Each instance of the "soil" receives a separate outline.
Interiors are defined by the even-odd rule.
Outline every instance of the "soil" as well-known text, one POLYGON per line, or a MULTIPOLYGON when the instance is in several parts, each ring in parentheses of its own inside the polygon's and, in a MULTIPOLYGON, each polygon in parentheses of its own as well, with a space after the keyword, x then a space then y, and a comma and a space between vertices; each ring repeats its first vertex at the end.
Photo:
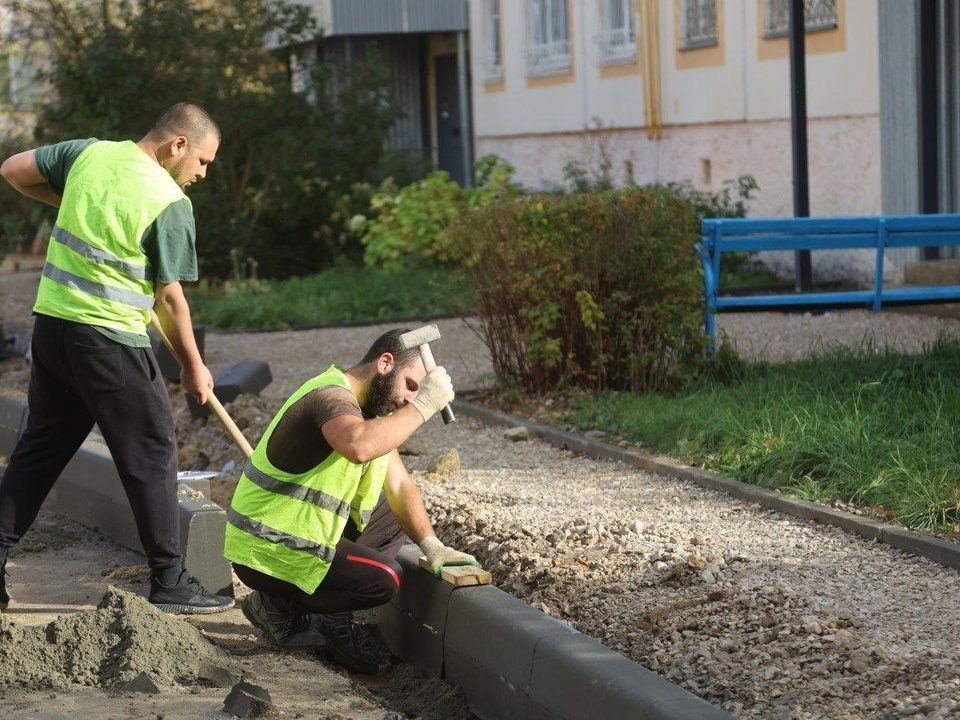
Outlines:
MULTIPOLYGON (((381 671, 376 677, 353 676, 309 652, 282 652, 269 647, 243 616, 238 602, 250 591, 234 579, 238 606, 220 615, 176 616, 161 613, 146 602, 149 573, 143 556, 120 546, 95 531, 43 509, 35 523, 9 556, 7 586, 13 600, 7 613, 0 615, 0 718, 77 718, 224 719, 224 703, 232 685, 241 679, 268 690, 272 701, 268 716, 330 720, 397 720, 416 717, 425 720, 471 720, 463 693, 443 681, 428 677, 391 655, 378 639, 374 611, 356 615, 382 656, 381 671)), ((30 312, 39 278, 35 271, 0 272, 0 316, 9 357, 0 361, 0 392, 24 398, 30 366, 15 352, 24 350, 34 324, 30 312)), ((236 481, 242 456, 213 418, 193 418, 177 383, 170 384, 181 436, 181 469, 227 468, 227 474, 215 484, 215 498, 225 505, 236 481)), ((227 407, 254 443, 276 408, 262 398, 251 397, 227 407)))

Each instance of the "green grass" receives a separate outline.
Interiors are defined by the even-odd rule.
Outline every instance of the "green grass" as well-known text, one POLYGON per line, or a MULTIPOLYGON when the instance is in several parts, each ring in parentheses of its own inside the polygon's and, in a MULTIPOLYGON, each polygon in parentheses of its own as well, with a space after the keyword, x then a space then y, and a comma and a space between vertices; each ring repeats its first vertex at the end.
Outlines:
POLYGON ((743 366, 734 380, 701 379, 673 396, 640 397, 629 394, 611 394, 581 401, 569 421, 583 429, 599 428, 746 482, 779 489, 821 503, 839 500, 861 507, 878 508, 907 527, 927 531, 960 533, 960 342, 943 337, 919 356, 908 356, 870 346, 833 352, 822 358, 774 366, 763 364, 743 366))
POLYGON ((327 324, 410 318, 461 313, 468 288, 459 273, 438 269, 418 269, 395 273, 350 267, 327 270, 321 274, 282 281, 252 280, 248 279, 188 288, 187 293, 195 323, 224 330, 256 330, 319 326, 327 324))

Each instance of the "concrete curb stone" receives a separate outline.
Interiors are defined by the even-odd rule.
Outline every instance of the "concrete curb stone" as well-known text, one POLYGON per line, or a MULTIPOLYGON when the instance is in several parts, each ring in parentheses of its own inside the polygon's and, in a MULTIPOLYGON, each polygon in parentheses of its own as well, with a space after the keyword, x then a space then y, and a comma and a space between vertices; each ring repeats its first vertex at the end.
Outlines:
POLYGON ((960 569, 960 544, 880 522, 865 517, 801 499, 791 498, 769 489, 726 478, 710 471, 685 465, 671 458, 656 457, 516 417, 459 400, 453 403, 455 411, 462 416, 475 418, 487 424, 508 427, 525 426, 532 435, 551 443, 594 458, 614 460, 651 472, 674 477, 804 519, 815 521, 861 535, 866 538, 887 544, 909 553, 927 558, 947 567, 960 569))
POLYGON ((404 581, 397 596, 379 610, 379 630, 391 651, 432 675, 445 679, 461 687, 472 712, 485 720, 621 720, 733 720, 729 714, 566 625, 542 613, 491 585, 455 587, 419 568, 419 548, 407 544, 396 558, 404 570, 404 581))

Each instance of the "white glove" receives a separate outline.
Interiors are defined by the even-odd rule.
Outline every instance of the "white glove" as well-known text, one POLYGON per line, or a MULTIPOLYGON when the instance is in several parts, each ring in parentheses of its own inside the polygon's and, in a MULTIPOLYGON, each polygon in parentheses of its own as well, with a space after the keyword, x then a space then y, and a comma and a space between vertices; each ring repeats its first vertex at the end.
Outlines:
POLYGON ((426 375, 420 383, 416 397, 410 402, 421 414, 425 422, 453 400, 455 396, 451 380, 446 370, 441 366, 437 366, 426 375))
POLYGON ((418 545, 425 556, 430 569, 435 575, 439 575, 443 566, 473 565, 481 567, 478 561, 471 555, 446 547, 436 536, 429 536, 418 545))

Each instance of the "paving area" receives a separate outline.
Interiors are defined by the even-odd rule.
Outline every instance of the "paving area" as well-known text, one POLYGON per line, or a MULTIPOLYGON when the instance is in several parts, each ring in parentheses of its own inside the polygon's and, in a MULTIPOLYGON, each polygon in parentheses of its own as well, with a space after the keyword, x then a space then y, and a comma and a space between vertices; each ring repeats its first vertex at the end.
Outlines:
MULTIPOLYGON (((502 430, 464 418, 454 425, 428 424, 408 444, 406 456, 443 538, 478 555, 502 589, 595 638, 737 716, 747 718, 960 717, 956 638, 960 625, 957 572, 833 528, 810 523, 686 483, 616 463, 590 460, 536 440, 514 442, 502 430)), ((720 316, 718 324, 746 355, 778 359, 816 351, 836 343, 879 342, 917 350, 943 332, 960 335, 957 320, 914 315, 852 311, 819 315, 758 314, 720 316)), ((257 398, 248 398, 227 407, 253 442, 282 400, 298 383, 333 362, 351 364, 384 327, 207 336, 207 360, 213 369, 246 359, 268 361, 275 379, 257 398)), ((212 419, 194 419, 176 397, 183 469, 224 469, 215 499, 226 502, 241 458, 212 419)), ((439 363, 448 365, 457 387, 476 387, 490 374, 482 343, 460 320, 440 322, 444 339, 434 349, 439 363)), ((4 392, 22 392, 24 380, 15 370, 0 376, 4 392)))

